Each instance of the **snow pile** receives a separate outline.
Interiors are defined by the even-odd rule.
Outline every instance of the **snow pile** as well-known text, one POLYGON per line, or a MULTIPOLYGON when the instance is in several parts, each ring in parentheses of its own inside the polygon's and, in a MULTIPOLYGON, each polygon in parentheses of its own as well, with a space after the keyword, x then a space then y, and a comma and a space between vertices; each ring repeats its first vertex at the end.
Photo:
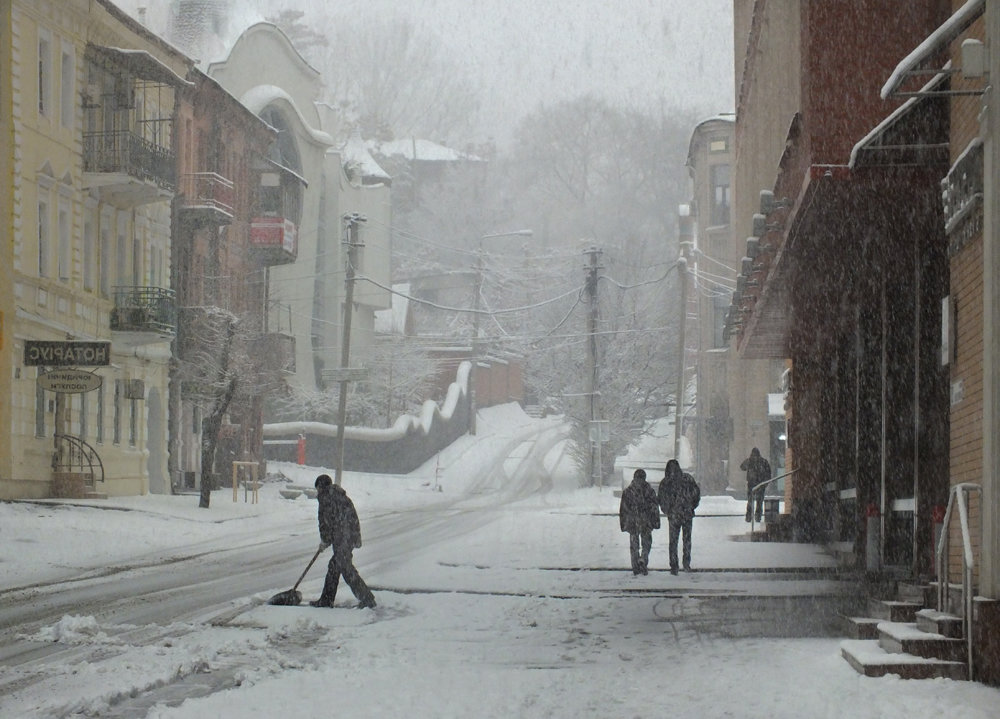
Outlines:
POLYGON ((103 643, 108 641, 108 635, 103 632, 96 619, 91 616, 83 617, 72 615, 65 615, 58 623, 42 629, 33 636, 25 639, 30 641, 53 642, 60 642, 70 644, 79 644, 87 642, 98 642, 103 643))

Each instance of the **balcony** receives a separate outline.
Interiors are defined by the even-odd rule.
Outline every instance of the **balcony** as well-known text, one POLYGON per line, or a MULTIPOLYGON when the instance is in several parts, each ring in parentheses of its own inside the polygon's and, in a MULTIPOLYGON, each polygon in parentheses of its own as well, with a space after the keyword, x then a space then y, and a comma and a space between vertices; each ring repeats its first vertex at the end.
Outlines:
POLYGON ((171 290, 155 287, 120 286, 114 288, 114 307, 111 312, 110 324, 113 334, 113 341, 117 343, 132 346, 168 341, 174 337, 176 325, 176 309, 174 299, 174 294, 171 290))
POLYGON ((175 188, 175 156, 172 150, 149 141, 130 131, 84 133, 83 139, 83 184, 86 189, 97 188, 102 200, 123 209, 158 201, 169 200, 173 195, 175 188))
POLYGON ((251 256, 256 261, 267 266, 286 264, 294 262, 297 256, 297 227, 290 219, 280 216, 263 216, 253 218, 251 229, 251 256))
POLYGON ((214 172, 202 172, 183 175, 181 179, 179 189, 182 199, 180 205, 181 219, 195 225, 225 225, 232 222, 235 193, 234 182, 214 172))

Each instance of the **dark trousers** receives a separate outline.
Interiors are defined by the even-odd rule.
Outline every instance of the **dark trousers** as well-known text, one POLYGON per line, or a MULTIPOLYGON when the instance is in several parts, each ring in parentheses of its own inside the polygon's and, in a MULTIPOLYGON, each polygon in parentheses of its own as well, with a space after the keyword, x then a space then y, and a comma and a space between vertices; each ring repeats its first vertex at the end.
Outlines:
POLYGON ((362 602, 373 599, 373 595, 353 564, 353 551, 349 549, 335 550, 329 562, 323 590, 321 596, 320 601, 333 605, 337 592, 341 575, 357 599, 362 602))
POLYGON ((759 488, 756 492, 751 495, 750 489, 748 486, 748 494, 745 518, 747 522, 751 522, 751 512, 753 511, 754 522, 760 522, 762 518, 763 503, 765 491, 764 487, 759 488))
POLYGON ((648 567, 648 561, 651 544, 651 540, 652 534, 651 530, 642 530, 629 533, 630 539, 630 547, 631 567, 634 573, 640 571, 645 567, 648 567))
POLYGON ((691 537, 693 520, 690 518, 683 521, 669 521, 669 559, 671 571, 678 569, 678 545, 680 535, 683 529, 683 552, 682 556, 684 569, 689 569, 691 562, 691 537))

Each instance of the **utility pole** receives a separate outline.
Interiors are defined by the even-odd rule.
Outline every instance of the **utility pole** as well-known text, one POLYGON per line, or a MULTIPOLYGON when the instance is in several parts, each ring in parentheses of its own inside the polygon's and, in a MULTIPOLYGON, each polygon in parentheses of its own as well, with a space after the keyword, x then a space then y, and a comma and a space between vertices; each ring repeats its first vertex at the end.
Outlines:
POLYGON ((688 275, 687 270, 688 253, 692 243, 690 218, 682 215, 679 219, 681 228, 680 239, 680 247, 681 255, 678 259, 677 265, 680 282, 679 326, 678 341, 677 378, 675 401, 674 452, 674 458, 680 460, 680 456, 683 416, 683 405, 685 385, 685 332, 687 316, 688 275))
POLYGON ((588 316, 587 372, 588 384, 587 390, 590 406, 590 422, 589 426, 591 479, 592 486, 603 487, 603 475, 601 445, 604 439, 602 431, 605 426, 598 421, 600 416, 598 382, 597 339, 598 308, 597 289, 600 250, 592 246, 585 254, 590 254, 590 264, 584 268, 587 272, 585 287, 590 309, 588 316))
POLYGON ((337 435, 336 439, 337 447, 335 474, 335 485, 341 486, 343 473, 347 391, 350 378, 347 372, 350 360, 350 344, 357 251, 361 244, 358 237, 360 224, 366 222, 366 218, 356 213, 344 215, 345 229, 345 240, 347 247, 345 287, 345 297, 341 351, 341 374, 339 378, 338 417, 337 435))

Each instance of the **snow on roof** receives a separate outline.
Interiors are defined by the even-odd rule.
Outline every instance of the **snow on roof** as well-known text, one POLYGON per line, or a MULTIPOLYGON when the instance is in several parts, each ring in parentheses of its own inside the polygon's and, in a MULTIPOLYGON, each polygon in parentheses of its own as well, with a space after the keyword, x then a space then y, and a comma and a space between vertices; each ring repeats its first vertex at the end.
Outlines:
POLYGON ((435 161, 440 162, 481 161, 476 156, 458 151, 428 140, 413 137, 381 142, 375 141, 368 142, 368 148, 385 156, 401 156, 409 160, 435 161))
POLYGON ((366 144, 361 137, 359 132, 355 131, 342 147, 341 152, 345 170, 349 169, 358 170, 362 178, 377 178, 387 180, 392 179, 388 173, 377 163, 370 153, 366 144))
POLYGON ((283 100, 293 109, 299 122, 305 130, 311 140, 317 144, 331 146, 335 144, 333 138, 327 133, 312 127, 287 91, 275 85, 266 84, 253 87, 246 91, 239 100, 255 114, 259 114, 270 104, 277 100, 283 100))
POLYGON ((935 53, 944 45, 948 44, 964 31, 976 19, 983 13, 985 6, 985 0, 969 0, 898 64, 881 90, 881 96, 884 100, 897 91, 910 71, 915 68, 935 53))

